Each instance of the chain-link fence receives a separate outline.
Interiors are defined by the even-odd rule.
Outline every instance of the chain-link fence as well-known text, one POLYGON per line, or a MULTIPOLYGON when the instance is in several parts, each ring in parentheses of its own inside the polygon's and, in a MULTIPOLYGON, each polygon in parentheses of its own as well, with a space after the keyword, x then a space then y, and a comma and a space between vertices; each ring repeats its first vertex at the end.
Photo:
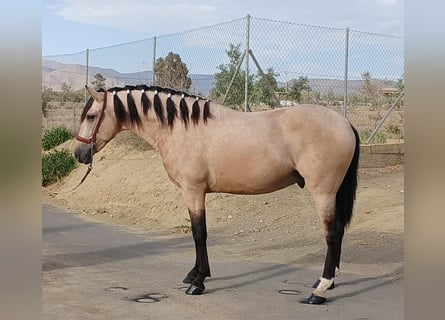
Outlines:
MULTIPOLYGON (((326 105, 346 115, 359 130, 362 140, 366 141, 376 128, 380 128, 380 132, 372 134, 374 141, 382 142, 391 138, 403 138, 403 99, 396 99, 403 94, 404 57, 403 38, 350 30, 304 25, 288 22, 270 20, 247 16, 243 18, 219 24, 109 47, 89 50, 71 55, 51 56, 43 57, 42 78, 43 86, 61 89, 64 83, 74 90, 82 89, 85 84, 92 85, 97 74, 104 76, 106 87, 121 86, 129 84, 156 84, 155 66, 158 58, 164 58, 171 52, 178 54, 187 67, 191 84, 187 91, 231 104, 227 96, 235 92, 242 96, 237 107, 246 110, 266 109, 279 106, 283 107, 300 103, 313 103, 326 105), (223 95, 215 90, 223 70, 231 70, 230 80, 223 84, 223 95), (230 56, 229 51, 234 48, 237 54, 230 56)), ((75 107, 72 114, 76 116, 75 107)))

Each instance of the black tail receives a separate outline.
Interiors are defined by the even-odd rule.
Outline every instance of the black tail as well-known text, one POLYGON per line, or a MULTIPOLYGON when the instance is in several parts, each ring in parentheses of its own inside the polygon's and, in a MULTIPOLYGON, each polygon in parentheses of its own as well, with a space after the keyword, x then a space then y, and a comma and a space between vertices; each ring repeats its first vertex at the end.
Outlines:
POLYGON ((343 226, 347 226, 351 219, 353 211, 353 206, 356 194, 357 184, 357 175, 359 159, 360 149, 360 139, 357 130, 351 125, 353 131, 356 139, 356 142, 354 154, 352 160, 345 176, 336 195, 336 220, 343 226))

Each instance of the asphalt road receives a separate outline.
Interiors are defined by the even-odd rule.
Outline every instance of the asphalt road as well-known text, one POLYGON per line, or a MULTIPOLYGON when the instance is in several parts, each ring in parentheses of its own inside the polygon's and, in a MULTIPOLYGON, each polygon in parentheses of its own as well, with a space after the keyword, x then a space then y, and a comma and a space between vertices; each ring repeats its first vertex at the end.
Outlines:
POLYGON ((53 320, 120 319, 208 319, 212 320, 233 319, 330 319, 353 320, 376 319, 380 320, 403 319, 403 280, 386 277, 369 278, 359 274, 343 273, 336 283, 337 287, 329 293, 328 303, 319 307, 300 303, 310 295, 312 282, 319 276, 319 271, 300 268, 294 265, 252 262, 229 254, 220 254, 212 256, 210 247, 209 252, 212 275, 206 282, 207 291, 201 296, 189 296, 184 294, 185 286, 181 281, 194 262, 194 249, 191 235, 138 233, 84 219, 81 215, 71 214, 51 206, 43 205, 42 291, 43 319, 53 320))

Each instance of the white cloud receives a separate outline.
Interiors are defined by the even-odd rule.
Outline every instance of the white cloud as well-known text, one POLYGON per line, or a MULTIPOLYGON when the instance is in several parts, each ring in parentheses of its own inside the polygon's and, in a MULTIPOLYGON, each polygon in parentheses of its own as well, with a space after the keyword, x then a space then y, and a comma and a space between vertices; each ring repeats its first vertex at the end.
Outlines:
POLYGON ((164 29, 168 32, 179 31, 189 28, 191 20, 196 25, 202 25, 199 21, 199 17, 205 17, 217 13, 217 7, 204 3, 200 4, 193 1, 172 1, 166 2, 137 0, 127 1, 99 0, 92 1, 88 0, 66 0, 46 5, 47 9, 52 11, 58 16, 66 20, 84 24, 88 24, 127 31, 136 31, 147 30, 150 34, 150 29, 154 29, 157 32, 164 29), (178 26, 183 26, 179 30, 178 26))
POLYGON ((175 0, 163 1, 154 1, 134 0, 130 1, 98 0, 64 0, 55 2, 47 2, 45 7, 66 20, 86 24, 96 25, 114 29, 129 31, 137 31, 146 30, 147 34, 155 34, 160 35, 218 23, 243 17, 250 13, 253 17, 332 27, 348 27, 364 31, 394 34, 403 34, 403 0, 346 0, 338 1, 316 0, 309 1, 297 0, 277 0, 258 4, 257 0, 240 1, 236 0, 196 0, 179 1, 175 0))

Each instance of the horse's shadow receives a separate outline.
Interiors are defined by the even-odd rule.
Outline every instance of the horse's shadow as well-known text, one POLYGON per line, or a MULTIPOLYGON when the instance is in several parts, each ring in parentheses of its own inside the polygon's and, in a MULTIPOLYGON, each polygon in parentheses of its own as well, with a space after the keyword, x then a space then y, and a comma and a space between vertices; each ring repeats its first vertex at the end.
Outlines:
MULTIPOLYGON (((283 276, 296 273, 301 269, 297 267, 288 265, 270 265, 264 267, 255 269, 247 272, 243 272, 219 277, 214 277, 206 279, 206 283, 212 283, 211 287, 205 290, 209 294, 220 291, 236 289, 248 286, 252 284, 274 278, 283 283, 287 283, 287 286, 281 290, 276 291, 290 291, 302 294, 312 288, 312 281, 317 279, 318 276, 316 272, 308 279, 301 281, 296 280, 287 282, 283 280, 283 276), (232 283, 220 286, 215 286, 234 279, 239 279, 236 283, 232 283)), ((375 289, 387 286, 403 279, 403 266, 390 274, 374 277, 366 277, 343 281, 340 279, 336 281, 336 288, 350 287, 351 291, 336 294, 339 290, 332 290, 329 294, 328 302, 332 302, 349 297, 357 296, 375 289), (360 285, 360 288, 353 290, 356 285, 360 285)), ((299 302, 306 303, 305 299, 299 302)))
POLYGON ((284 265, 270 265, 247 272, 245 272, 219 277, 214 277, 206 279, 206 282, 212 283, 213 285, 219 282, 226 282, 233 279, 241 279, 248 278, 243 281, 241 281, 220 287, 215 287, 207 289, 206 292, 209 293, 225 290, 235 289, 251 285, 251 284, 273 278, 277 278, 285 275, 293 273, 298 272, 298 268, 294 266, 284 265))
POLYGON ((328 300, 332 302, 339 299, 356 296, 373 290, 379 288, 387 286, 397 282, 398 281, 403 279, 403 275, 399 274, 402 268, 400 268, 394 272, 390 275, 388 275, 377 277, 367 277, 343 282, 339 282, 339 284, 335 286, 339 287, 346 286, 352 286, 364 283, 369 282, 369 284, 362 288, 351 291, 341 294, 337 295, 333 294, 328 300))

